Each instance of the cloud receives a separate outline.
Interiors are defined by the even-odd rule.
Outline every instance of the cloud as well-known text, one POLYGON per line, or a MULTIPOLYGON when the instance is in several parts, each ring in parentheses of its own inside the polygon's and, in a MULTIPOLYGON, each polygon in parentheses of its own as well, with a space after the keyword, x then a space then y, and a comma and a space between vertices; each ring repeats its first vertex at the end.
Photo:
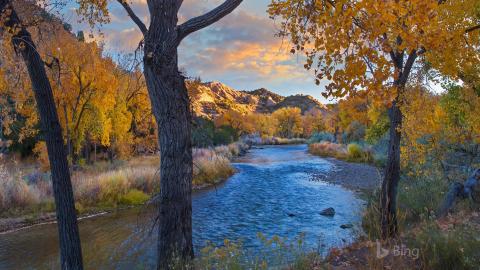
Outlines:
POLYGON ((194 55, 181 58, 181 64, 190 74, 191 70, 201 76, 207 74, 221 76, 227 73, 234 73, 244 75, 261 80, 271 80, 276 78, 289 79, 305 78, 306 73, 295 64, 291 55, 282 49, 281 42, 271 43, 267 46, 261 43, 241 41, 235 41, 232 46, 224 47, 208 47, 199 51, 194 55))
MULTIPOLYGON (((257 0, 244 3, 235 11, 216 23, 189 36, 183 41, 179 49, 179 59, 180 67, 185 70, 189 76, 200 76, 206 80, 218 80, 240 89, 251 89, 263 87, 278 89, 285 93, 292 93, 290 89, 304 89, 310 93, 317 91, 313 81, 313 75, 303 69, 304 58, 295 56, 289 53, 290 46, 275 36, 278 31, 273 21, 269 19, 265 11, 270 0, 257 0)), ((123 9, 116 2, 111 4, 111 23, 103 28, 105 46, 107 51, 132 52, 136 49, 142 37, 140 32, 123 9)), ((179 12, 179 23, 203 14, 214 8, 225 0, 185 0, 179 12)), ((131 0, 131 5, 138 16, 148 25, 149 16, 146 0, 131 0)))
POLYGON ((133 52, 138 46, 142 38, 142 33, 134 27, 123 29, 116 30, 118 29, 111 29, 107 31, 102 41, 106 44, 108 50, 111 50, 119 52, 133 52))

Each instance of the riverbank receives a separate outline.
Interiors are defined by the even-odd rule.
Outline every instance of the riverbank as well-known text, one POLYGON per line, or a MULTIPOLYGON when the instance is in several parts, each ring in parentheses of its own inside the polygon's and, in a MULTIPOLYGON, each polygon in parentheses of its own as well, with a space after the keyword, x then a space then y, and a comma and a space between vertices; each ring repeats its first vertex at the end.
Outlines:
POLYGON ((435 213, 442 201, 447 187, 437 180, 443 176, 433 174, 428 177, 409 179, 403 179, 399 186, 398 211, 399 234, 397 238, 384 241, 380 240, 380 227, 379 192, 373 192, 381 186, 381 169, 367 164, 357 163, 351 163, 331 158, 326 159, 335 165, 330 174, 318 176, 321 181, 339 185, 358 191, 365 197, 368 203, 366 208, 362 214, 362 223, 363 232, 355 242, 345 247, 331 249, 326 258, 319 258, 314 254, 306 259, 309 269, 438 269, 476 269, 480 262, 480 243, 477 236, 480 231, 480 208, 477 202, 460 202, 449 216, 440 218, 436 217, 435 213), (380 246, 385 254, 379 257, 378 252, 380 246))
MULTIPOLYGON (((316 172, 322 171, 326 172, 332 167, 326 161, 308 154, 306 145, 253 147, 245 156, 233 161, 238 172, 214 190, 196 192, 192 197, 192 229, 194 245, 200 269, 216 268, 220 269, 233 268, 231 262, 238 262, 238 269, 245 269, 249 263, 254 263, 249 256, 256 253, 259 259, 258 263, 267 264, 271 267, 292 265, 292 257, 320 248, 324 251, 353 241, 356 231, 341 228, 341 224, 357 224, 360 219, 358 214, 364 203, 352 192, 337 185, 330 185, 309 182, 309 176, 316 172), (323 216, 319 213, 327 207, 334 207, 337 213, 334 217, 323 216)), ((147 209, 142 207, 118 211, 82 221, 79 226, 83 244, 86 267, 93 269, 118 269, 153 268, 156 262, 155 239, 151 232, 156 212, 154 206, 147 209)), ((11 233, 0 235, 0 268, 41 268, 55 264, 58 257, 58 245, 53 239, 58 232, 55 224, 42 226, 37 226, 11 233)))
POLYGON ((381 169, 371 165, 363 163, 354 163, 340 160, 333 158, 324 158, 328 161, 333 164, 333 168, 326 174, 320 173, 313 176, 313 181, 321 181, 345 187, 345 188, 357 191, 373 191, 381 185, 381 169))
MULTIPOLYGON (((159 190, 158 156, 144 156, 134 158, 128 161, 113 164, 107 163, 99 163, 87 166, 73 173, 72 180, 76 201, 76 210, 80 219, 107 213, 118 210, 133 207, 147 203, 159 190)), ((48 175, 36 171, 27 173, 20 170, 9 171, 2 166, 1 170, 4 180, 0 186, 0 233, 36 225, 55 222, 55 212, 51 185, 48 175)), ((235 173, 231 160, 246 153, 250 146, 243 143, 233 143, 233 144, 211 148, 193 149, 194 167, 193 190, 196 191, 210 188, 223 182, 235 173)))

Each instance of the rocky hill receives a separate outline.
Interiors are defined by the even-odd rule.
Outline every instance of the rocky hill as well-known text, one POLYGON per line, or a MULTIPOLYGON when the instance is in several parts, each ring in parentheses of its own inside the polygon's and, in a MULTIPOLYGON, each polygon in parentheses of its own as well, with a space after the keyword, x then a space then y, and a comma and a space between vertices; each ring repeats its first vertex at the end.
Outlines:
POLYGON ((210 82, 204 83, 197 81, 189 81, 187 84, 191 100, 193 113, 197 116, 212 118, 228 110, 234 110, 243 113, 271 113, 281 108, 288 107, 300 107, 303 113, 312 109, 317 109, 325 113, 329 110, 327 107, 311 96, 305 95, 297 95, 284 97, 268 90, 263 88, 251 91, 239 91, 219 82, 210 82))

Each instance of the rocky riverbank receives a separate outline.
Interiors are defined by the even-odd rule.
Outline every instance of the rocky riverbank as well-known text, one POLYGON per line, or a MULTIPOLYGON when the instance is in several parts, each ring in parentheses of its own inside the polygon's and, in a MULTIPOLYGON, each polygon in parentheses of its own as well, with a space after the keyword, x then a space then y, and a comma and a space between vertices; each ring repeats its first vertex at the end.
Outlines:
POLYGON ((381 185, 381 178, 382 172, 381 168, 376 167, 368 164, 360 163, 352 163, 332 158, 326 158, 327 161, 333 164, 332 170, 325 174, 319 173, 312 176, 312 181, 322 181, 333 184, 340 185, 352 190, 359 191, 370 191, 375 189, 381 185))

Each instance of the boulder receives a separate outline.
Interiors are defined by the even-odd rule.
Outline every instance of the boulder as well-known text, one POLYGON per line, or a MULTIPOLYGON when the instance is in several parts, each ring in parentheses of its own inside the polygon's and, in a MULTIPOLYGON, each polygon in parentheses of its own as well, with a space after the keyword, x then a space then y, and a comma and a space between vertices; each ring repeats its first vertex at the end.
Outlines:
POLYGON ((327 208, 321 211, 320 214, 320 215, 333 217, 335 214, 335 209, 331 207, 330 207, 328 208, 327 208))

